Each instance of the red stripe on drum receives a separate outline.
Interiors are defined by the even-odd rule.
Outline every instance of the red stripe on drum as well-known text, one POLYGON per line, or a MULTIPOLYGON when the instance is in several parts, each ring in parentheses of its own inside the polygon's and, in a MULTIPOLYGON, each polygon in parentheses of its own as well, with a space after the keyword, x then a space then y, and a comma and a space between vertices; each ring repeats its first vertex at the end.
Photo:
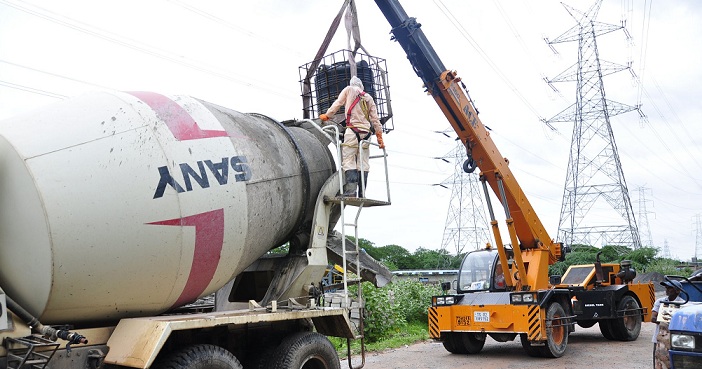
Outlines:
POLYGON ((195 246, 192 264, 186 284, 181 294, 172 307, 178 307, 194 301, 202 294, 212 280, 219 262, 223 245, 224 233, 224 215, 223 208, 211 211, 186 217, 149 223, 151 225, 184 226, 195 226, 195 246))
POLYGON ((128 93, 140 99, 153 109, 156 114, 161 120, 165 122, 171 132, 178 141, 193 140, 198 139, 218 137, 228 137, 227 131, 213 130, 202 130, 189 113, 174 101, 167 97, 153 92, 147 92, 137 91, 128 93))

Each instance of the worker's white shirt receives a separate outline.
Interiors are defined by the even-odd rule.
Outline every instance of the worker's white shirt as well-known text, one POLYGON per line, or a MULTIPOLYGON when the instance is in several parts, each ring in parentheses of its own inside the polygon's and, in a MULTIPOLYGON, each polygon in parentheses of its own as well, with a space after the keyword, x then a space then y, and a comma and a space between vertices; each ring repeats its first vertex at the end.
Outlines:
MULTIPOLYGON (((351 123, 355 127, 366 132, 370 131, 370 124, 372 123, 376 132, 381 132, 382 128, 378 116, 376 106, 372 97, 367 93, 366 93, 360 97, 365 100, 369 110, 369 116, 370 122, 368 122, 362 109, 360 101, 354 107, 351 111, 350 120, 347 124, 351 123)), ((342 105, 347 109, 351 106, 356 98, 362 91, 360 88, 353 86, 347 86, 342 90, 337 98, 329 108, 326 113, 330 117, 334 115, 342 105)))

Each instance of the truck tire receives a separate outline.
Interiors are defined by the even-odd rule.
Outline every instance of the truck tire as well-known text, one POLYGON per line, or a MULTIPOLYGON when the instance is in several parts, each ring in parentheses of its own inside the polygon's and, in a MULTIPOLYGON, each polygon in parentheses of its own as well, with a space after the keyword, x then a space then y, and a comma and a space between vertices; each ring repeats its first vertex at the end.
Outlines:
POLYGON ((340 360, 334 347, 331 343, 325 336, 315 332, 299 332, 286 337, 281 343, 272 355, 268 368, 275 369, 340 369, 340 360))
POLYGON ((546 334, 547 332, 547 337, 546 344, 541 348, 543 357, 556 358, 561 357, 565 352, 567 346, 569 325, 568 324, 568 319, 563 319, 566 315, 564 310, 560 303, 554 302, 550 304, 546 313, 547 325, 546 334))
POLYGON ((630 295, 625 295, 617 306, 617 310, 623 312, 624 316, 610 321, 613 335, 616 340, 625 341, 633 341, 637 339, 641 329, 642 321, 642 317, 640 313, 640 306, 637 300, 630 295))
POLYGON ((209 344, 199 344, 186 347, 171 353, 155 363, 152 368, 161 369, 243 369, 242 365, 232 353, 221 347, 209 344))

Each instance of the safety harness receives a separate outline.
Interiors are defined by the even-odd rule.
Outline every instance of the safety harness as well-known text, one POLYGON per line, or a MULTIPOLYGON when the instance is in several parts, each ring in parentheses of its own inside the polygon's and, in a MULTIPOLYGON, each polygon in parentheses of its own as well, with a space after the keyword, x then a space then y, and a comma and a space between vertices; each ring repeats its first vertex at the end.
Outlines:
POLYGON ((362 90, 360 93, 350 105, 346 112, 346 126, 352 129, 356 136, 358 142, 360 143, 362 140, 360 136, 363 133, 367 134, 362 139, 364 140, 368 139, 374 133, 374 129, 373 125, 370 121, 369 112, 366 101, 360 98, 366 93, 362 90), (361 108, 367 121, 370 123, 370 132, 363 131, 352 125, 350 121, 351 113, 354 108, 360 101, 361 105, 361 108))

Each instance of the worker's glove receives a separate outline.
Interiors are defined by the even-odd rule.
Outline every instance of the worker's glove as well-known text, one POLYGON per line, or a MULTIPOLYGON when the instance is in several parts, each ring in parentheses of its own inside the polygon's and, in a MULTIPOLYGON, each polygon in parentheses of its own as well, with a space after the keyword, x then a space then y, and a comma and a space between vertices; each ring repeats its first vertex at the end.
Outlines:
POLYGON ((378 131, 379 132, 376 132, 377 141, 381 149, 384 149, 385 147, 382 136, 382 132, 378 131))
POLYGON ((329 120, 329 118, 326 114, 322 114, 318 117, 323 121, 325 121, 329 120))

